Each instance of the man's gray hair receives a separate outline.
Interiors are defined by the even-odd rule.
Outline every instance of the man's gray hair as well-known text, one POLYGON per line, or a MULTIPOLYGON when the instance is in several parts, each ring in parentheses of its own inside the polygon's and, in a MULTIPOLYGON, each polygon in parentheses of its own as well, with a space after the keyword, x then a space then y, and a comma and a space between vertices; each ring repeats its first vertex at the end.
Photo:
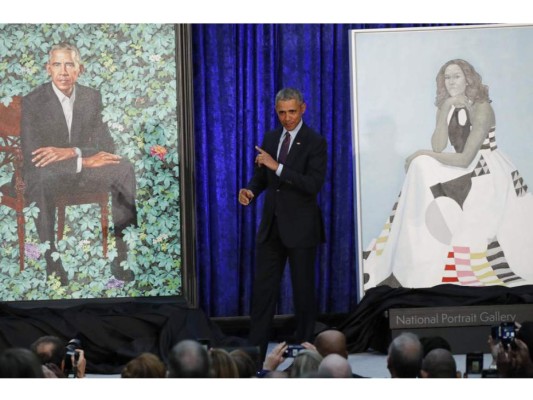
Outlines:
POLYGON ((276 104, 280 101, 296 100, 300 104, 304 102, 302 93, 298 90, 293 88, 283 88, 276 94, 275 101, 276 104))
POLYGON ((74 45, 66 42, 61 42, 63 43, 56 44, 52 46, 49 52, 49 56, 48 63, 52 57, 53 52, 58 50, 62 51, 66 50, 67 51, 71 51, 72 53, 73 60, 77 68, 78 67, 82 65, 82 64, 80 52, 78 48, 74 45))

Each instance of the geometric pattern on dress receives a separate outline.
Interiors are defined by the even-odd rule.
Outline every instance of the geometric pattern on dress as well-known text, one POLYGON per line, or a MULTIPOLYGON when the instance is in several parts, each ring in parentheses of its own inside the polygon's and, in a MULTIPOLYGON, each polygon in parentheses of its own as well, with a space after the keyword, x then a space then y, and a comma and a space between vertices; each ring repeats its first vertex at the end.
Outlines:
POLYGON ((431 192, 434 198, 436 199, 440 197, 447 197, 454 201, 462 208, 465 201, 468 196, 470 191, 472 187, 472 172, 444 182, 440 182, 430 187, 431 192))
POLYGON ((497 147, 495 135, 495 127, 494 127, 489 130, 489 133, 482 144, 481 149, 482 150, 489 150, 493 151, 497 149, 497 147))
POLYGON ((522 281, 522 278, 513 273, 506 261, 502 250, 497 240, 493 239, 489 244, 485 251, 477 252, 473 252, 469 247, 461 246, 453 246, 448 255, 442 280, 443 283, 453 283, 465 286, 490 286, 495 285, 514 286, 522 281))
POLYGON ((515 274, 511 269, 505 258, 504 252, 496 238, 494 238, 488 245, 486 254, 487 259, 491 266, 491 267, 498 277, 499 279, 503 281, 506 286, 512 286, 523 281, 521 277, 515 274))
POLYGON ((484 159, 483 155, 480 155, 480 158, 476 166, 473 170, 471 174, 472 177, 476 177, 488 174, 490 173, 490 171, 485 159, 484 159))
POLYGON ((401 197, 401 192, 400 192, 397 198, 397 200, 394 204, 392 208, 391 214, 389 215, 388 222, 389 226, 393 223, 396 212, 400 197, 401 197))
POLYGON ((387 219, 385 224, 380 234, 377 239, 376 239, 370 244, 370 248, 368 250, 368 254, 363 253, 363 258, 367 259, 371 252, 375 252, 376 256, 380 256, 383 252, 390 233, 392 224, 394 219, 400 196, 401 196, 401 191, 398 197, 398 199, 393 206, 391 213, 387 219))
POLYGON ((518 197, 524 196, 527 192, 528 187, 527 186, 524 182, 518 170, 516 170, 511 173, 512 177, 513 185, 516 193, 518 197))

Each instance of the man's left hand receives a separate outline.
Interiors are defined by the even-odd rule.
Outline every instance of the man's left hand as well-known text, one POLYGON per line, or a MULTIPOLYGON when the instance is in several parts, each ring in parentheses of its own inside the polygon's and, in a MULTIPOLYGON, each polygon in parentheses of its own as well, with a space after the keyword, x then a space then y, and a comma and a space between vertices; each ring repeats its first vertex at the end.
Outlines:
POLYGON ((36 167, 44 167, 48 165, 56 162, 65 160, 76 157, 76 151, 72 148, 43 147, 39 148, 32 152, 33 157, 32 160, 36 167))
POLYGON ((273 159, 270 154, 265 151, 258 146, 255 146, 255 148, 259 153, 256 157, 255 163, 256 161, 256 163, 259 167, 263 165, 270 169, 274 171, 276 171, 279 165, 278 162, 273 159))
POLYGON ((83 168, 98 168, 109 165, 116 164, 120 164, 121 156, 106 152, 101 151, 93 156, 87 157, 82 158, 82 164, 83 168))

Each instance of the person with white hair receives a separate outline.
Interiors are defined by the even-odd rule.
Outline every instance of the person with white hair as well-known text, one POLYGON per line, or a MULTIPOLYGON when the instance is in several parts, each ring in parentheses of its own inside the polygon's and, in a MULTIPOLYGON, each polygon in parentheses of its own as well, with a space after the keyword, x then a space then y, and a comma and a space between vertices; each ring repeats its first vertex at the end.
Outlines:
POLYGON ((326 376, 330 376, 334 378, 352 378, 352 372, 351 367, 347 359, 337 354, 330 354, 323 359, 319 366, 318 371, 320 375, 326 376))

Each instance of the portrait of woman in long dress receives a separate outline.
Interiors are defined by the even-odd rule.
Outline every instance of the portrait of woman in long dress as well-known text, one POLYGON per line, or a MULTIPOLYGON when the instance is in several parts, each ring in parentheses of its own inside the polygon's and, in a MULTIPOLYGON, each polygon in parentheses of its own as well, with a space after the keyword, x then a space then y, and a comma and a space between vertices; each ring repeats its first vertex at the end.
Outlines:
POLYGON ((401 191, 379 236, 371 241, 363 255, 365 289, 384 284, 394 287, 429 287, 446 283, 468 286, 504 285, 510 287, 525 284, 533 280, 532 258, 533 254, 533 198, 520 172, 499 148, 496 138, 496 119, 489 95, 489 87, 482 82, 482 78, 471 64, 461 58, 447 61, 440 69, 436 78, 437 88, 435 104, 437 108, 435 129, 431 137, 431 150, 419 150, 408 157, 405 163, 406 175, 401 191))

